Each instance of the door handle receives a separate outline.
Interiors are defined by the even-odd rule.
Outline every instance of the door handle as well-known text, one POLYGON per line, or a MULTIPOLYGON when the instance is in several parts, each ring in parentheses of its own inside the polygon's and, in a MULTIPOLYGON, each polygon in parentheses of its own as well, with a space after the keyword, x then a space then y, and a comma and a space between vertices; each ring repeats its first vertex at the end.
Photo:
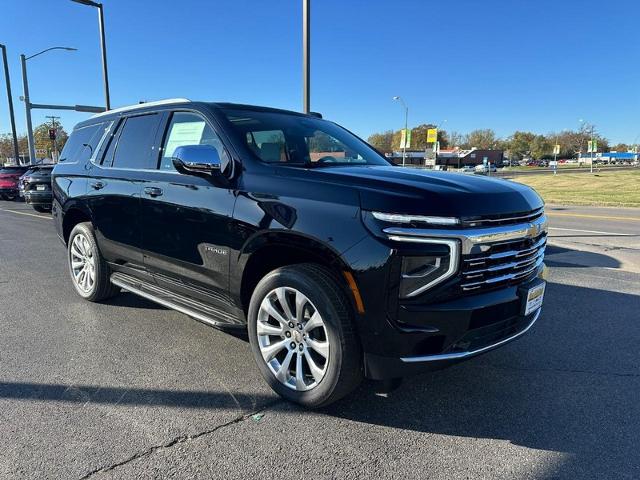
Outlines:
POLYGON ((144 193, 152 197, 157 197, 162 195, 164 191, 160 188, 156 187, 145 187, 144 189, 144 193))
POLYGON ((93 181, 88 184, 94 189, 97 190, 99 190, 105 187, 105 185, 103 182, 97 181, 93 181))

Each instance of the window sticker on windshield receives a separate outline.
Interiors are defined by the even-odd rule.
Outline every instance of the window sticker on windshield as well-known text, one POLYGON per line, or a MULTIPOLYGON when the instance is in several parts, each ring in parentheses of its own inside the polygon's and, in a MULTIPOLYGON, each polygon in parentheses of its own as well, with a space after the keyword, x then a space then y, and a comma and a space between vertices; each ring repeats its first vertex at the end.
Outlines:
POLYGON ((205 121, 195 121, 193 122, 185 122, 175 123, 172 125, 163 155, 165 157, 171 157, 177 147, 187 145, 200 145, 202 136, 205 126, 205 121))

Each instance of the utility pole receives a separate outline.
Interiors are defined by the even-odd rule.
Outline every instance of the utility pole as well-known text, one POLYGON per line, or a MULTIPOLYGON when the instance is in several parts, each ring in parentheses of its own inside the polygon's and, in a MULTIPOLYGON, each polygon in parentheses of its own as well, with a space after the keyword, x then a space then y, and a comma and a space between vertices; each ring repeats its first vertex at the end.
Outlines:
POLYGON ((310 54, 311 56, 310 47, 310 30, 311 26, 310 22, 311 16, 311 0, 303 0, 303 113, 310 113, 310 54))
POLYGON ((10 121, 12 132, 12 136, 14 153, 14 157, 16 164, 20 165, 19 153, 19 149, 15 122, 15 118, 10 79, 6 50, 6 46, 0 43, 0 49, 2 49, 3 62, 7 93, 10 121))
POLYGON ((56 122, 61 118, 58 116, 46 116, 45 118, 51 119, 52 125, 51 129, 53 130, 53 137, 51 134, 50 137, 52 140, 52 158, 56 164, 58 160, 57 135, 57 129, 60 122, 56 122))

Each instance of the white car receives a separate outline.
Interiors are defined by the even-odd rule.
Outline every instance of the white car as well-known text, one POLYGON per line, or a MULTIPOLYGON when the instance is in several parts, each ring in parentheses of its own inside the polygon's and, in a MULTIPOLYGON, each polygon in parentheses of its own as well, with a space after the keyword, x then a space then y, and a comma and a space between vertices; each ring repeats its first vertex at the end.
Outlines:
POLYGON ((492 173, 497 172, 497 168, 496 168, 495 164, 490 164, 486 165, 482 164, 480 164, 475 167, 475 173, 488 173, 488 172, 492 173))

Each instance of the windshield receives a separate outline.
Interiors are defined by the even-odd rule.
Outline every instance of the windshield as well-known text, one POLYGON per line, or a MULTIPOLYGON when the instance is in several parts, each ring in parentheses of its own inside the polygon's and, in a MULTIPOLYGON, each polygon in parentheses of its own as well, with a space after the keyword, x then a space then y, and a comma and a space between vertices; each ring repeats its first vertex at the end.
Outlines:
POLYGON ((359 138, 333 123, 325 120, 285 113, 236 109, 222 109, 223 112, 241 138, 255 155, 264 162, 310 167, 348 165, 389 165, 388 161, 359 138))

